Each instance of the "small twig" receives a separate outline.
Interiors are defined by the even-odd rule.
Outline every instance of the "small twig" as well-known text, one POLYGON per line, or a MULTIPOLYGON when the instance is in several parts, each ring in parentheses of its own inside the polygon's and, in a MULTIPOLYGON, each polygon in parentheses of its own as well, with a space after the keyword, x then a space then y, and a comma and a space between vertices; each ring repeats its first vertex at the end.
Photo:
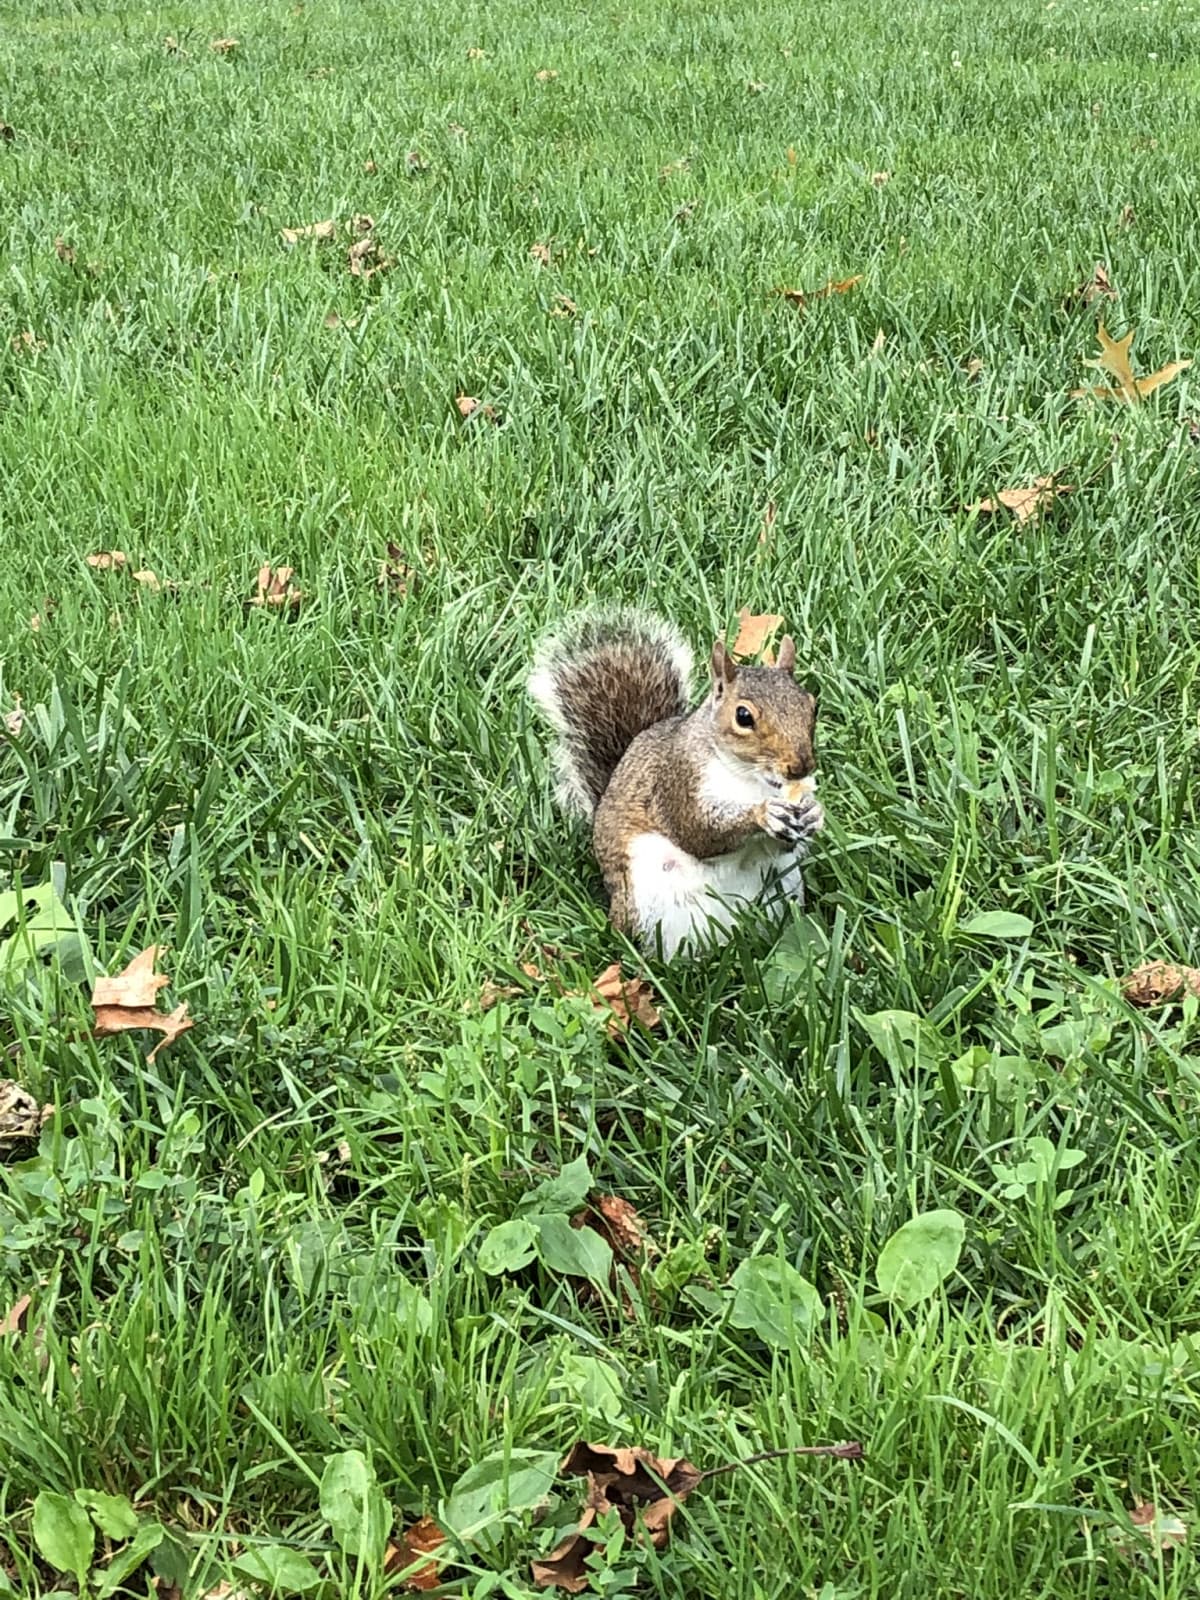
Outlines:
POLYGON ((858 1440, 830 1445, 798 1446, 761 1452, 705 1471, 700 1474, 700 1481, 761 1462, 802 1455, 815 1456, 827 1456, 849 1460, 862 1459, 866 1452, 858 1440))

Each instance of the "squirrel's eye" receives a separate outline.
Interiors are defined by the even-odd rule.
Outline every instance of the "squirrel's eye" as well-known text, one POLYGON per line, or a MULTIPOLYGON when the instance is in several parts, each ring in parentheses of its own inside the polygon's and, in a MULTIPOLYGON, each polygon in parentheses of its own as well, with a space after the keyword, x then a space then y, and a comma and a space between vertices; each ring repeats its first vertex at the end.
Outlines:
POLYGON ((753 728, 755 724, 753 715, 746 705, 738 705, 735 712, 735 719, 738 726, 745 729, 749 729, 753 728))

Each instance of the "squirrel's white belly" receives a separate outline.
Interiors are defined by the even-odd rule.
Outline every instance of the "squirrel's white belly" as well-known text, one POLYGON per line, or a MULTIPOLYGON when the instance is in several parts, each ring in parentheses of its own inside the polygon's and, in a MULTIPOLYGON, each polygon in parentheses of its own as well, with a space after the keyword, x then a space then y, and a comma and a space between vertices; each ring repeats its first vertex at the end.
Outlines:
POLYGON ((689 855, 658 832, 635 835, 629 846, 629 878, 637 932, 651 952, 660 945, 663 958, 672 958, 685 941, 694 948, 724 942, 736 917, 747 905, 764 900, 764 891, 773 886, 794 898, 802 895, 798 854, 766 836, 754 836, 733 853, 703 861, 689 855))

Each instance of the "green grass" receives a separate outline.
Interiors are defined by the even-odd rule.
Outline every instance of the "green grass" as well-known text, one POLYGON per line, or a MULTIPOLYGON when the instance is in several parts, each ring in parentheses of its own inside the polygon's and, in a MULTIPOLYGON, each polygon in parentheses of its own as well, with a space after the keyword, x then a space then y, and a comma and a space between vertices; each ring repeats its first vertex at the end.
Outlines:
MULTIPOLYGON (((40 1142, 0 1166, 0 1310, 31 1294, 25 1333, 0 1338, 0 1567, 23 1596, 75 1589, 35 1554, 31 1505, 41 1491, 124 1493, 169 1528, 157 1593, 208 1594, 262 1541, 302 1549, 343 1596, 386 1591, 339 1554, 317 1504, 325 1457, 365 1450, 401 1525, 438 1505, 473 1460, 508 1447, 563 1453, 581 1435, 716 1463, 783 1445, 861 1438, 864 1463, 795 1459, 717 1478, 694 1494, 667 1551, 636 1557, 641 1593, 670 1597, 1181 1596, 1195 1592, 1195 1556, 1156 1552, 1125 1520, 1139 1499, 1190 1522, 1200 1459, 1200 1068, 1195 1007, 1137 1017, 1112 981, 1146 955, 1195 956, 1200 884, 1195 802, 1200 604, 1195 368, 1136 412, 1071 400, 1095 351, 1096 308, 1064 312, 1062 297, 1106 260, 1142 372, 1200 350, 1198 11, 1183 3, 737 5, 642 0, 621 10, 329 3, 143 7, 34 0, 0 7, 0 282, 0 714, 22 697, 25 731, 0 741, 0 870, 31 886, 61 862, 88 972, 113 972, 154 941, 197 1027, 148 1067, 138 1036, 93 1041, 80 971, 55 962, 9 976, 0 1024, 10 1074, 57 1108, 40 1142), (664 1026, 614 1049, 573 1004, 544 993, 478 1015, 468 1004, 545 941, 575 986, 630 950, 607 930, 587 842, 551 808, 543 735, 521 693, 535 636, 568 606, 618 596, 659 606, 703 648, 742 606, 784 612, 821 694, 821 787, 830 820, 811 869, 810 917, 782 936, 751 928, 709 965, 653 971, 664 1026), (585 1152, 599 1187, 635 1203, 661 1249, 659 1280, 622 1315, 537 1268, 489 1278, 478 1247, 537 1182, 585 1152), (910 1312, 879 1296, 874 1263, 895 1228, 934 1207, 967 1220, 959 1268, 910 1312), (826 1311, 778 1348, 730 1322, 730 1276, 751 1255, 785 1257, 818 1287, 826 1311), (392 269, 366 282, 349 276, 343 244, 282 246, 280 228, 367 212, 392 269), (963 506, 1058 468, 1077 489, 1039 526, 986 521, 963 506), (260 563, 291 564, 305 600, 293 615, 244 607, 260 563), (862 273, 859 287, 798 314, 771 291, 862 273), (180 588, 156 594, 83 558, 114 547, 180 588), (1037 1138, 1077 1163, 1043 1183, 1011 1181, 1037 1138), (964 935, 982 910, 1028 915, 1027 941, 964 935), (405 597, 376 586, 389 538, 421 575, 405 597), (456 394, 497 409, 463 424, 456 394), (888 1036, 881 1010, 923 1018, 888 1036)), ((575 1504, 571 1491, 541 1528, 520 1517, 461 1558, 454 1594, 529 1596, 528 1562, 575 1504)))

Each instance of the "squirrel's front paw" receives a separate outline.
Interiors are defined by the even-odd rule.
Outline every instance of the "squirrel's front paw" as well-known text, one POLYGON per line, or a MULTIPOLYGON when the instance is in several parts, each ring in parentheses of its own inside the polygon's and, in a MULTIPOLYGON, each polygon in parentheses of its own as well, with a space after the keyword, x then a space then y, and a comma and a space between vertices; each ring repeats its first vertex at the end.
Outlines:
POLYGON ((772 800, 766 804, 766 831, 779 840, 792 844, 798 844, 811 840, 824 825, 824 812, 820 803, 812 795, 806 795, 798 801, 772 800))

